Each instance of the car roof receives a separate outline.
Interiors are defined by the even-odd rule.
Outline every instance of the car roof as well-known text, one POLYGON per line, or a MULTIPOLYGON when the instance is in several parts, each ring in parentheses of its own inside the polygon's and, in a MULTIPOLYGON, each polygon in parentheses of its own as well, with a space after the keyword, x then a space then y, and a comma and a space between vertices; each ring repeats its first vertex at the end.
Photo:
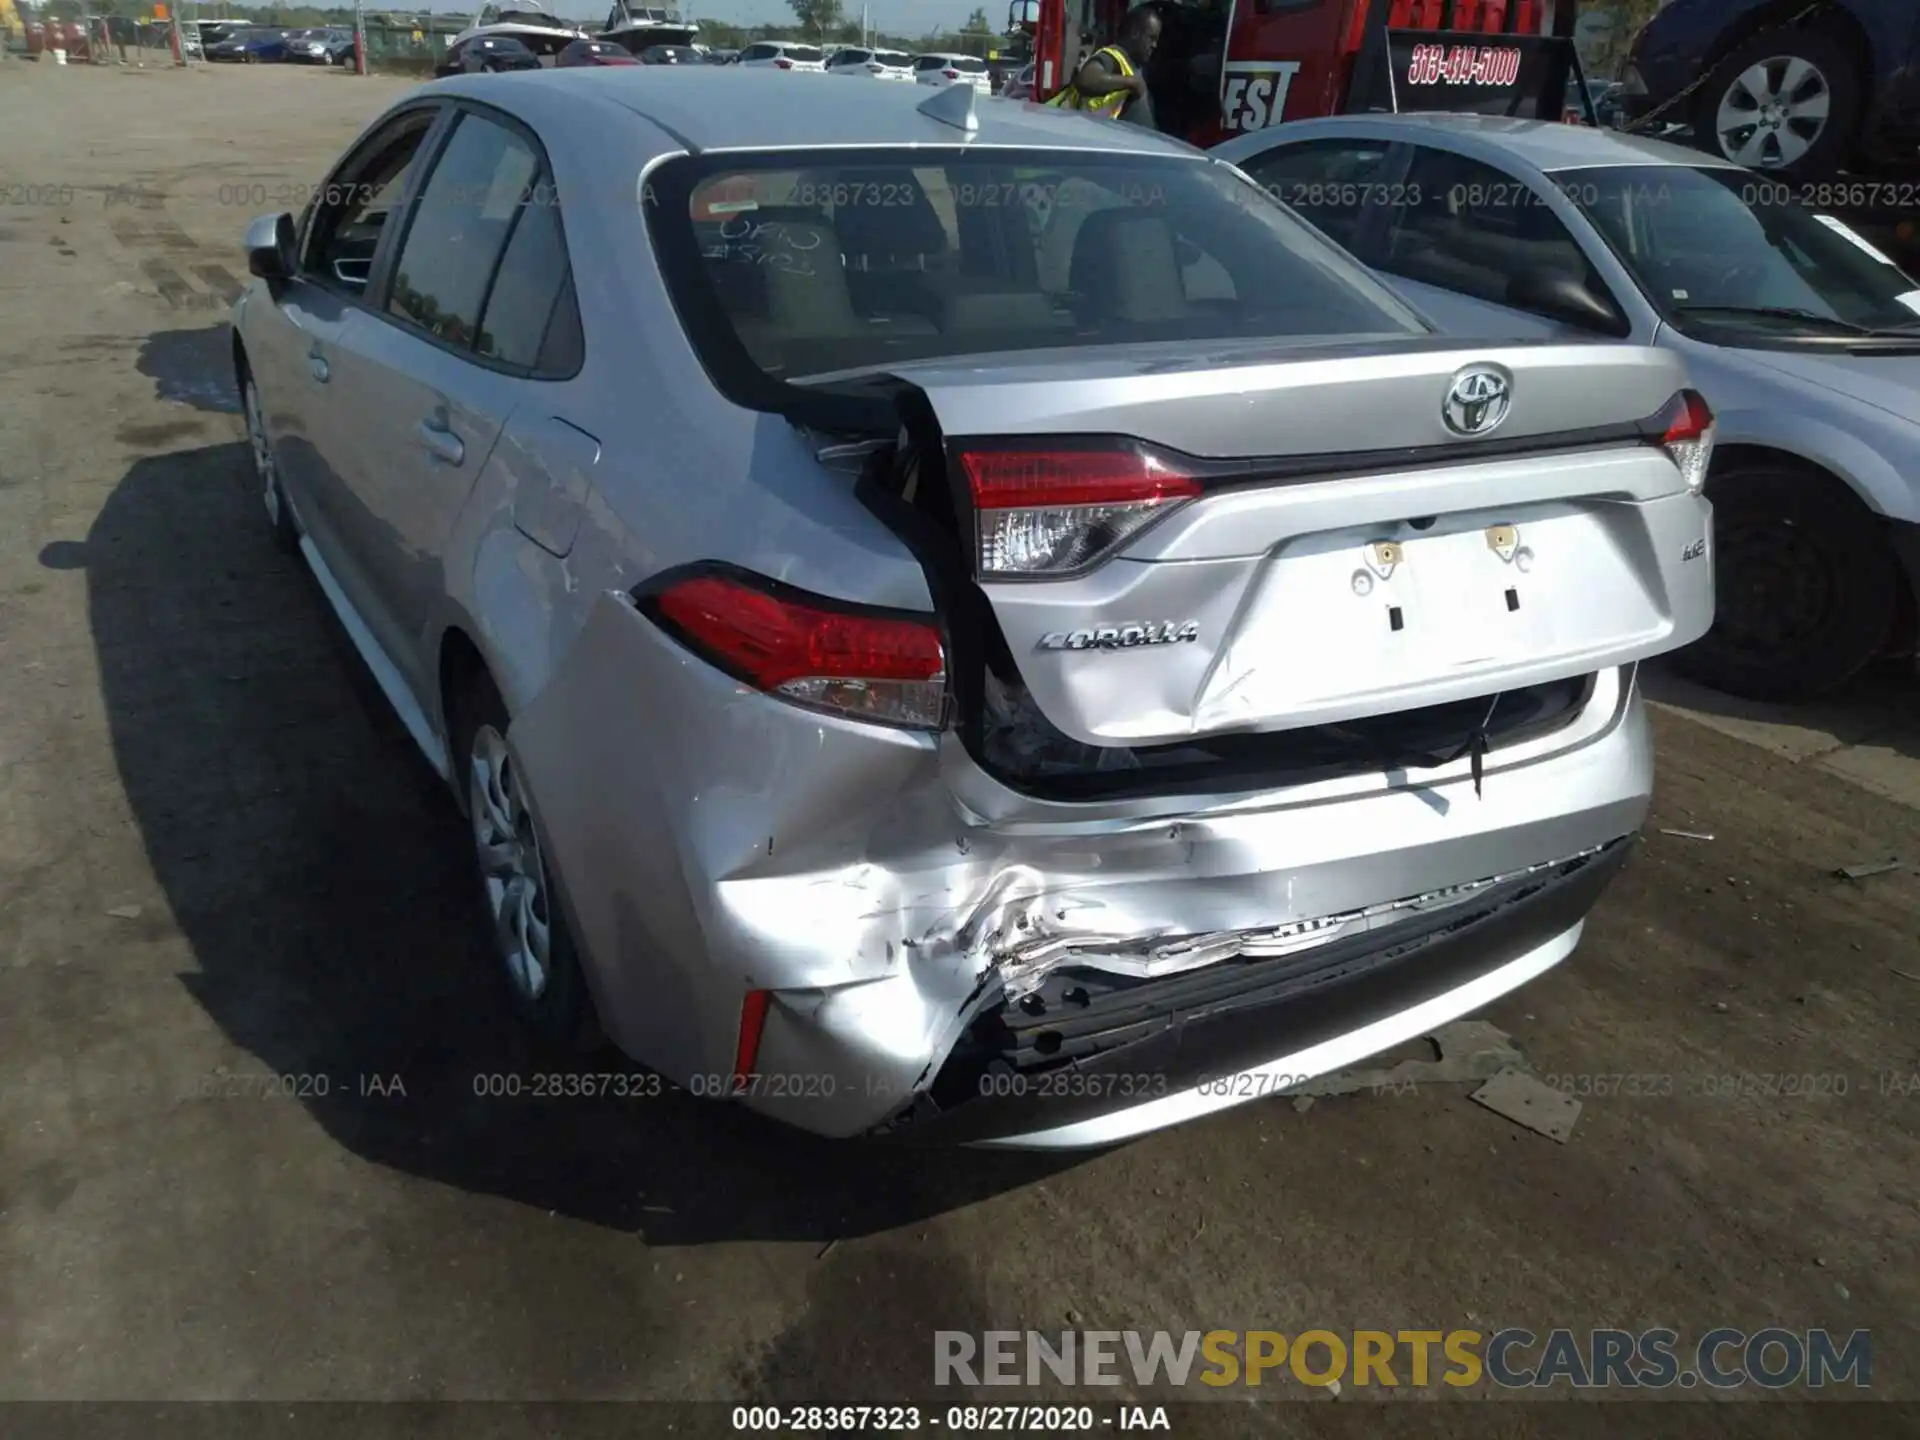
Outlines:
POLYGON ((1403 135, 1410 143, 1440 135, 1459 142, 1461 153, 1470 153, 1476 147, 1508 154, 1544 172, 1611 166, 1666 165, 1739 169, 1732 162, 1689 148, 1606 129, 1534 120, 1436 112, 1420 113, 1351 115, 1289 122, 1281 133, 1288 141, 1338 134, 1381 136, 1403 135))
POLYGON ((513 95, 525 95, 547 115, 557 106, 589 108, 597 102, 621 107, 666 129, 690 150, 790 150, 826 146, 954 145, 1080 149, 1189 158, 1199 153, 1186 143, 1145 128, 1019 102, 982 98, 973 106, 979 128, 971 134, 919 112, 929 98, 924 88, 868 85, 833 86, 808 94, 805 105, 794 105, 793 79, 777 72, 724 73, 709 67, 604 67, 530 71, 511 75, 450 77, 428 88, 470 95, 511 110, 513 95))

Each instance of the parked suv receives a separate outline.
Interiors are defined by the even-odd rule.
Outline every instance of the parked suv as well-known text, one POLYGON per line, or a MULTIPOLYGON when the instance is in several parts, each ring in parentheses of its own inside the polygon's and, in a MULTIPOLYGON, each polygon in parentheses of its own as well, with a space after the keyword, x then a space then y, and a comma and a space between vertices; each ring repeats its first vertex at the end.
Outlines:
POLYGON ((851 47, 836 52, 827 64, 827 73, 894 80, 913 80, 912 58, 903 52, 851 47))
POLYGON ((737 64, 748 67, 769 68, 785 71, 825 72, 824 52, 816 46, 780 41, 763 41, 747 46, 740 54, 737 64))
POLYGON ((991 94, 991 80, 986 62, 978 57, 945 53, 929 53, 916 56, 912 63, 914 79, 921 85, 944 86, 959 83, 969 84, 982 94, 991 94))

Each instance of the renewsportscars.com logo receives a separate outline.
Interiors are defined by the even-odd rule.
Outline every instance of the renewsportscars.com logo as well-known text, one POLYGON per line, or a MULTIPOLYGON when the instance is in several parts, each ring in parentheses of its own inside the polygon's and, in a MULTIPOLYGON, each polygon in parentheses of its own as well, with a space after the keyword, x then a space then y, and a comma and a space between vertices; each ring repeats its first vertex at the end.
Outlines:
POLYGON ((1694 1388, 1871 1386, 1872 1333, 1766 1328, 1750 1332, 1728 1327, 1709 1330, 1689 1344, 1674 1330, 1554 1329, 1541 1336, 1519 1327, 1499 1330, 1306 1330, 1290 1336, 1279 1331, 1060 1331, 934 1332, 935 1383, 944 1386, 1186 1386, 1195 1382, 1212 1387, 1294 1383, 1311 1387, 1473 1387, 1485 1381, 1498 1388, 1658 1389, 1694 1388))

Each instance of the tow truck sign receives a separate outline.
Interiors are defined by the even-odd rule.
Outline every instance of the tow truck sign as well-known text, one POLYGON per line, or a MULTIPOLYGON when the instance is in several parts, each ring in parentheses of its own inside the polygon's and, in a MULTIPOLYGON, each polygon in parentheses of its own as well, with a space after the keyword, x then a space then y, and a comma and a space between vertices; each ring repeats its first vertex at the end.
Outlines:
POLYGON ((1281 122, 1292 81, 1302 67, 1300 61, 1228 61, 1223 69, 1221 99, 1221 128, 1230 133, 1256 131, 1281 122))

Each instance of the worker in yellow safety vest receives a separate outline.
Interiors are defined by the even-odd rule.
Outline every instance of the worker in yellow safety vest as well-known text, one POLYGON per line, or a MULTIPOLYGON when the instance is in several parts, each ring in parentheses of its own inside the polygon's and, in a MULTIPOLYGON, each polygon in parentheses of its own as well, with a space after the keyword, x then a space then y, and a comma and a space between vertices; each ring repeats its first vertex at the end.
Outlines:
POLYGON ((1046 104, 1109 118, 1118 118, 1131 102, 1146 98, 1147 87, 1143 71, 1160 40, 1162 25, 1160 15, 1151 5, 1133 9, 1123 21, 1117 43, 1099 48, 1082 63, 1070 82, 1046 104))

